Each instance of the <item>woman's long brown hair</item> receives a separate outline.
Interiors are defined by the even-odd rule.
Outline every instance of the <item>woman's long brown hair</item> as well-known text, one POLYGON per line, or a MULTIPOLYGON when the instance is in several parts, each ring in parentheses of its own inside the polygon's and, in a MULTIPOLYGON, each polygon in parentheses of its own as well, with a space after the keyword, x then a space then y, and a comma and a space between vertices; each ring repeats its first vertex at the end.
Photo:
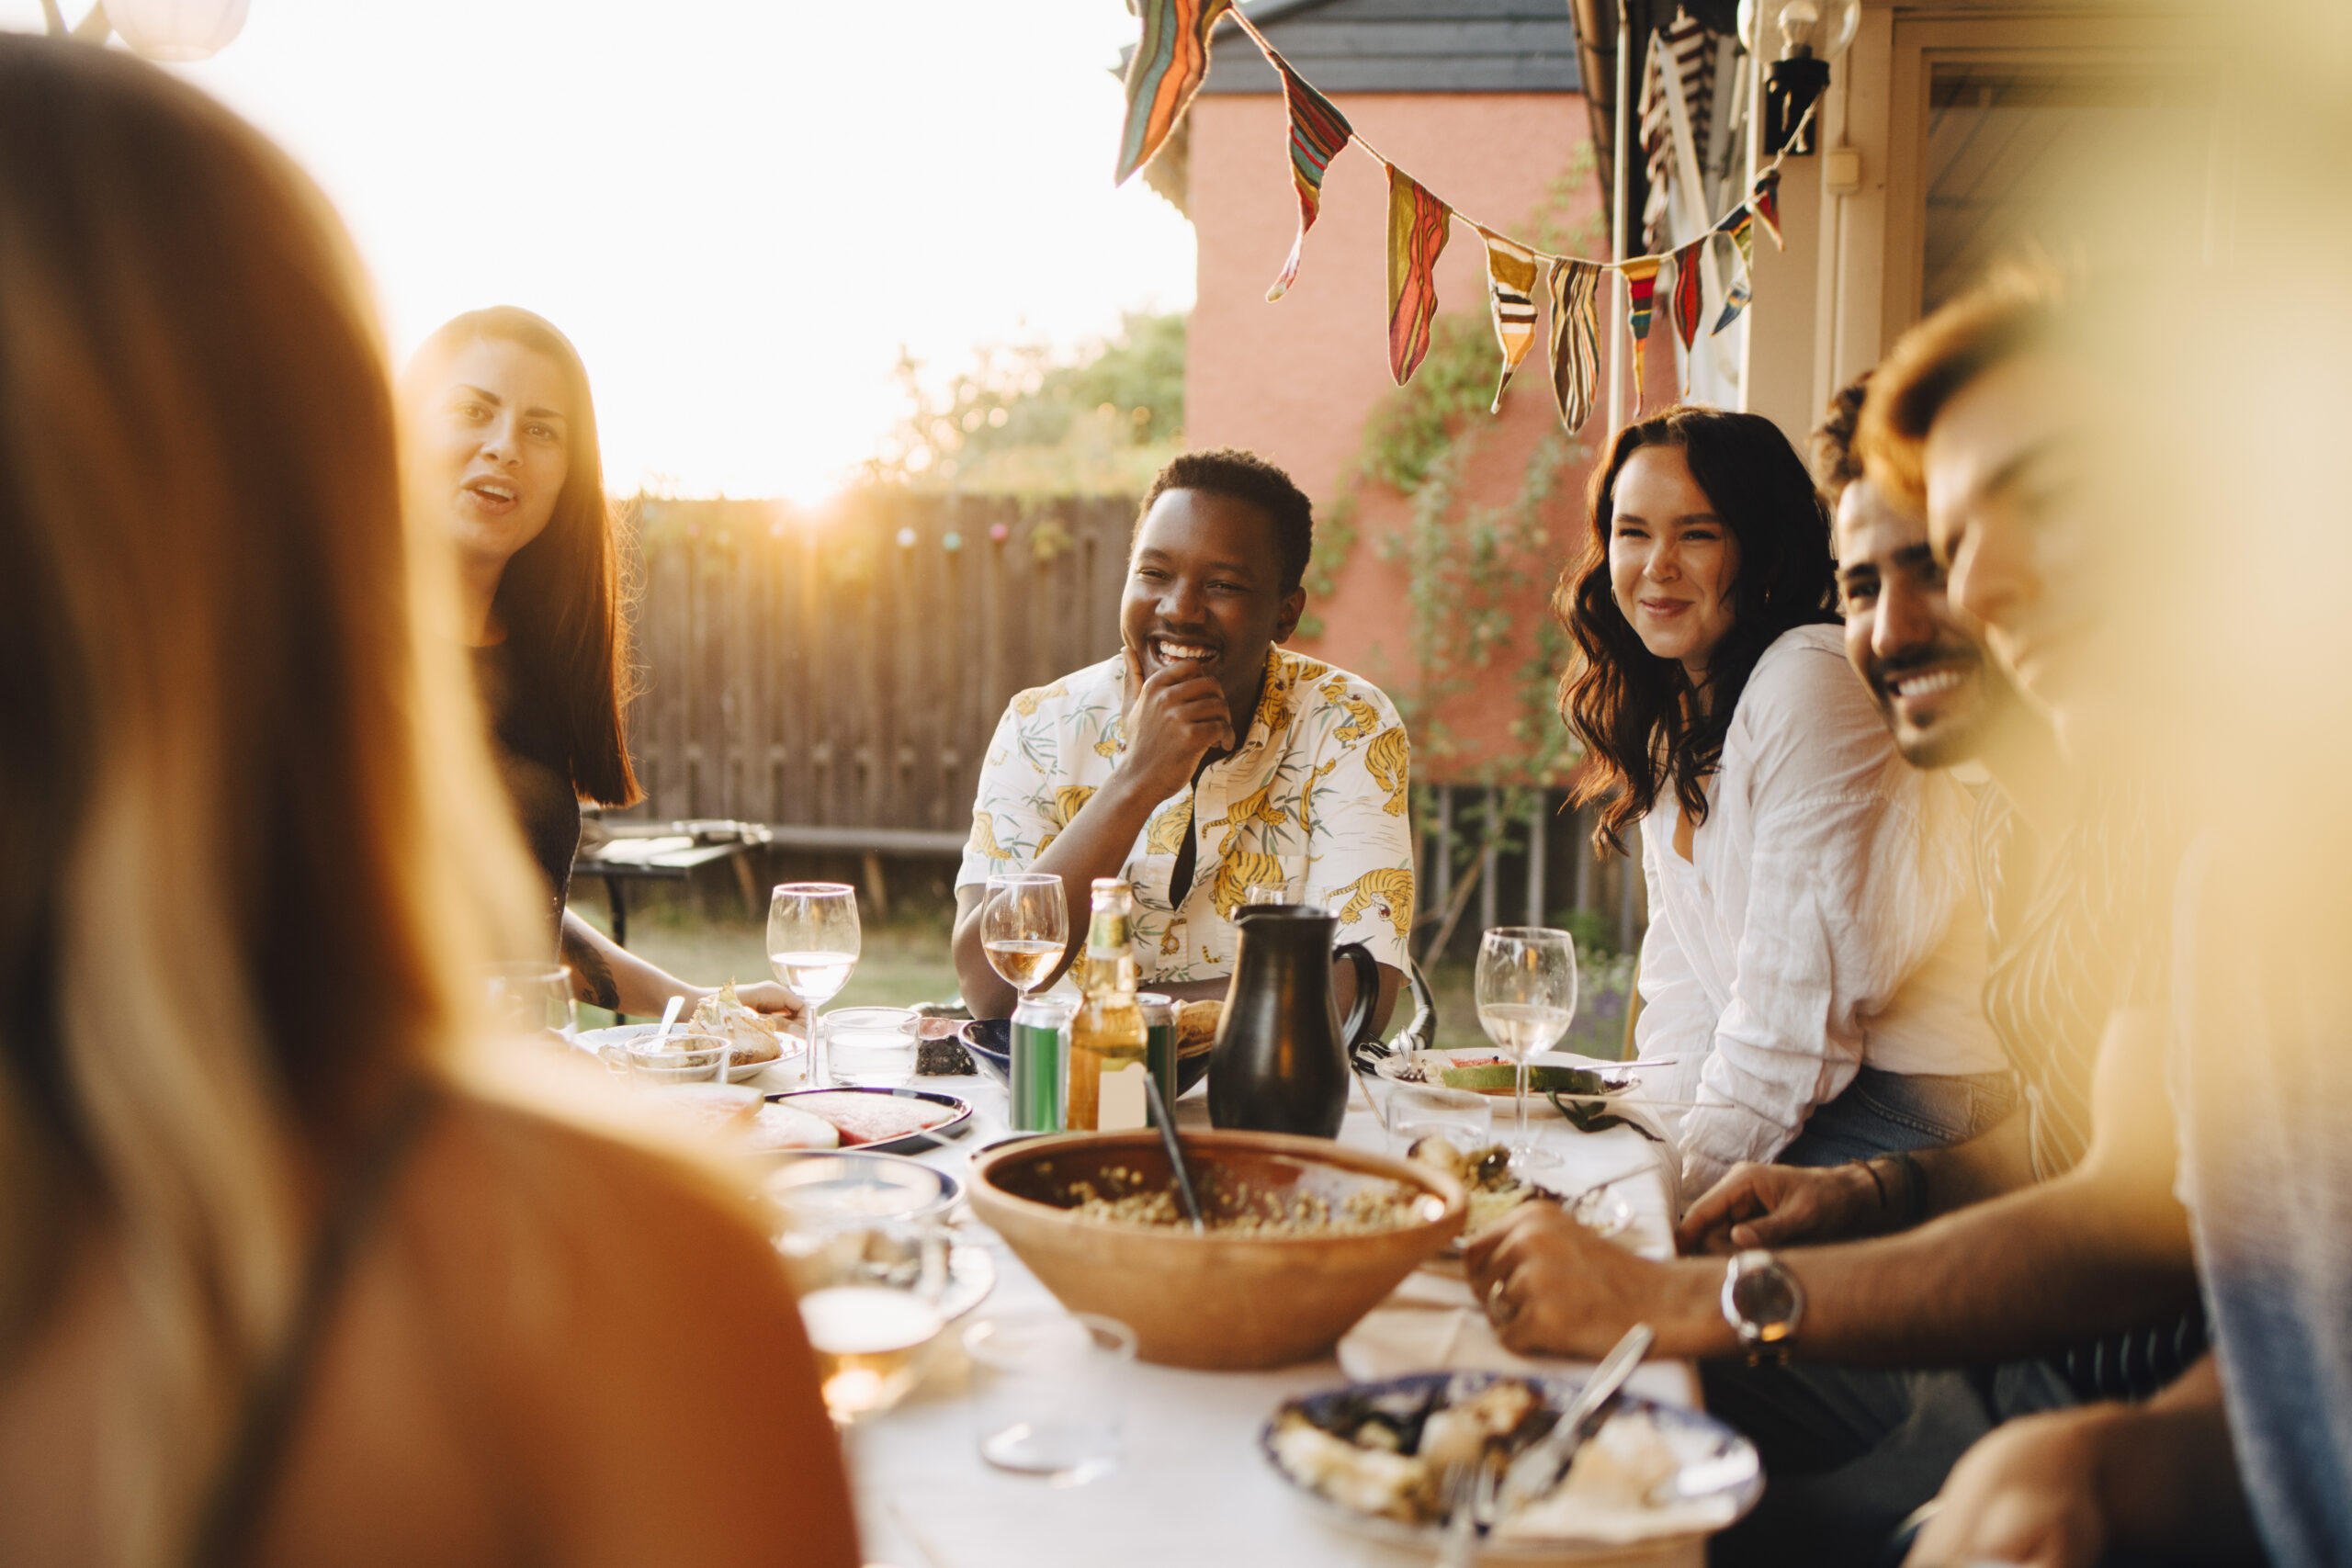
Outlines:
POLYGON ((1708 814, 1703 783, 1719 767, 1724 741, 1747 679, 1764 649, 1790 628, 1836 620, 1835 575, 1827 513, 1802 461, 1778 427, 1761 415, 1681 405, 1619 431, 1588 492, 1589 525, 1581 553, 1563 574, 1553 606, 1578 652, 1560 682, 1559 711, 1587 752, 1573 795, 1575 803, 1598 802, 1595 847, 1623 852, 1624 833, 1643 817, 1669 780, 1681 810, 1696 824, 1708 814), (1650 446, 1676 446, 1738 547, 1738 568, 1729 596, 1735 623, 1709 661, 1705 712, 1680 661, 1651 654, 1615 603, 1609 570, 1614 483, 1633 453, 1650 446))
POLYGON ((518 307, 500 306, 463 313, 438 328, 420 349, 401 383, 411 409, 427 390, 421 383, 461 346, 479 340, 509 342, 543 356, 557 367, 569 394, 568 468, 548 526, 506 564, 494 601, 493 611, 506 629, 519 676, 517 699, 555 716, 569 752, 573 787, 585 797, 613 807, 633 805, 641 795, 628 750, 625 715, 634 682, 617 517, 605 494, 594 408, 585 364, 569 339, 545 319, 518 307))
POLYGON ((472 1018, 470 966, 537 946, 533 877, 496 782, 452 641, 447 544, 404 525, 390 376, 347 236, 309 179, 215 99, 118 51, 0 34, 0 575, 10 593, 0 632, 0 1377, 39 1337, 76 1246, 105 1258, 128 1288, 119 1391, 99 1412, 110 1562, 175 1561, 201 1478, 216 1462, 236 1401, 292 1311, 311 1190, 397 1082, 435 1063, 472 1018))

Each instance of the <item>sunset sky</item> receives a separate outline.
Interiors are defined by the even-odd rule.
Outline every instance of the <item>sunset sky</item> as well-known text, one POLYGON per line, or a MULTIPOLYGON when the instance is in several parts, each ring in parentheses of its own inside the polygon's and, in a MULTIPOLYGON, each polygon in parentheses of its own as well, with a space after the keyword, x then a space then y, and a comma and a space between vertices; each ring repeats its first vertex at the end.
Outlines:
MULTIPOLYGON (((942 370, 960 365, 973 344, 1033 333, 1073 344, 1114 327, 1122 309, 1188 307, 1194 276, 1190 226, 1137 181, 1111 187, 1121 93, 1110 70, 1136 28, 1121 0, 1026 0, 1009 7, 956 0, 254 0, 244 33, 213 61, 177 69, 272 133, 318 178, 351 226, 372 273, 396 356, 456 311, 501 301, 540 310, 578 343, 593 372, 612 488, 818 499, 872 452, 899 410, 890 374, 900 342, 942 370)), ((39 30, 39 0, 0 0, 0 28, 39 30)), ((82 17, 88 0, 61 0, 69 21, 82 17)))

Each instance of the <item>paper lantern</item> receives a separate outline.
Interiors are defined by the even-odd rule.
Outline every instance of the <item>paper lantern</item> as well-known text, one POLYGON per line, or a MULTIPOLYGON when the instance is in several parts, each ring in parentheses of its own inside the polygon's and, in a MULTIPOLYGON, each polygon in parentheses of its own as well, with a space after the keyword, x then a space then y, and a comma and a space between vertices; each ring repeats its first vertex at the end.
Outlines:
POLYGON ((105 0, 107 13, 113 28, 131 50, 146 59, 162 62, 186 62, 208 59, 238 37, 246 18, 249 0, 105 0))

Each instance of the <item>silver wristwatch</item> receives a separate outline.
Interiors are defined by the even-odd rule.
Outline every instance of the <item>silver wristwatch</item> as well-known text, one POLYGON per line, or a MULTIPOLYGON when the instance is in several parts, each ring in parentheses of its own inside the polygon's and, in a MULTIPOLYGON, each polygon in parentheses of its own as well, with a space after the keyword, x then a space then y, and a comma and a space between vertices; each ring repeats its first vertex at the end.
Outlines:
POLYGON ((1722 1313, 1754 1363, 1769 1354, 1784 1362, 1787 1358, 1786 1341, 1797 1331, 1804 1310, 1806 1294, 1793 1273, 1765 1249, 1750 1249, 1735 1254, 1727 1266, 1721 1298, 1722 1313))

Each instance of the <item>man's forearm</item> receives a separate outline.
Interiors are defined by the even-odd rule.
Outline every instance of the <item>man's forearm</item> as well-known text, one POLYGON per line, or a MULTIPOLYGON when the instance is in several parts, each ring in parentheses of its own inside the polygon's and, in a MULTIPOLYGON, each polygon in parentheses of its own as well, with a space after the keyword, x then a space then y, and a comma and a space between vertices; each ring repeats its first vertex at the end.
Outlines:
MULTIPOLYGON (((1868 1364, 1965 1364, 2048 1351, 2185 1308, 2196 1296, 2186 1223, 2169 1195, 2140 1193, 2080 1171, 1896 1235, 1830 1247, 1789 1249, 1778 1255, 1804 1285, 1808 1306, 1789 1348, 1802 1359, 1868 1364)), ((1653 1325, 1660 1330, 1659 1353, 1679 1356, 1727 1355, 1738 1346, 1719 1308, 1722 1261, 1693 1258, 1669 1264, 1655 1282, 1653 1325)))
POLYGON ((2256 1557, 2260 1549, 2239 1475, 2226 1419, 2217 1366, 2211 1353, 2143 1407, 2120 1406, 2102 1434, 2098 1482, 2101 1509, 2116 1544, 2201 1560, 2239 1561, 2256 1557))

